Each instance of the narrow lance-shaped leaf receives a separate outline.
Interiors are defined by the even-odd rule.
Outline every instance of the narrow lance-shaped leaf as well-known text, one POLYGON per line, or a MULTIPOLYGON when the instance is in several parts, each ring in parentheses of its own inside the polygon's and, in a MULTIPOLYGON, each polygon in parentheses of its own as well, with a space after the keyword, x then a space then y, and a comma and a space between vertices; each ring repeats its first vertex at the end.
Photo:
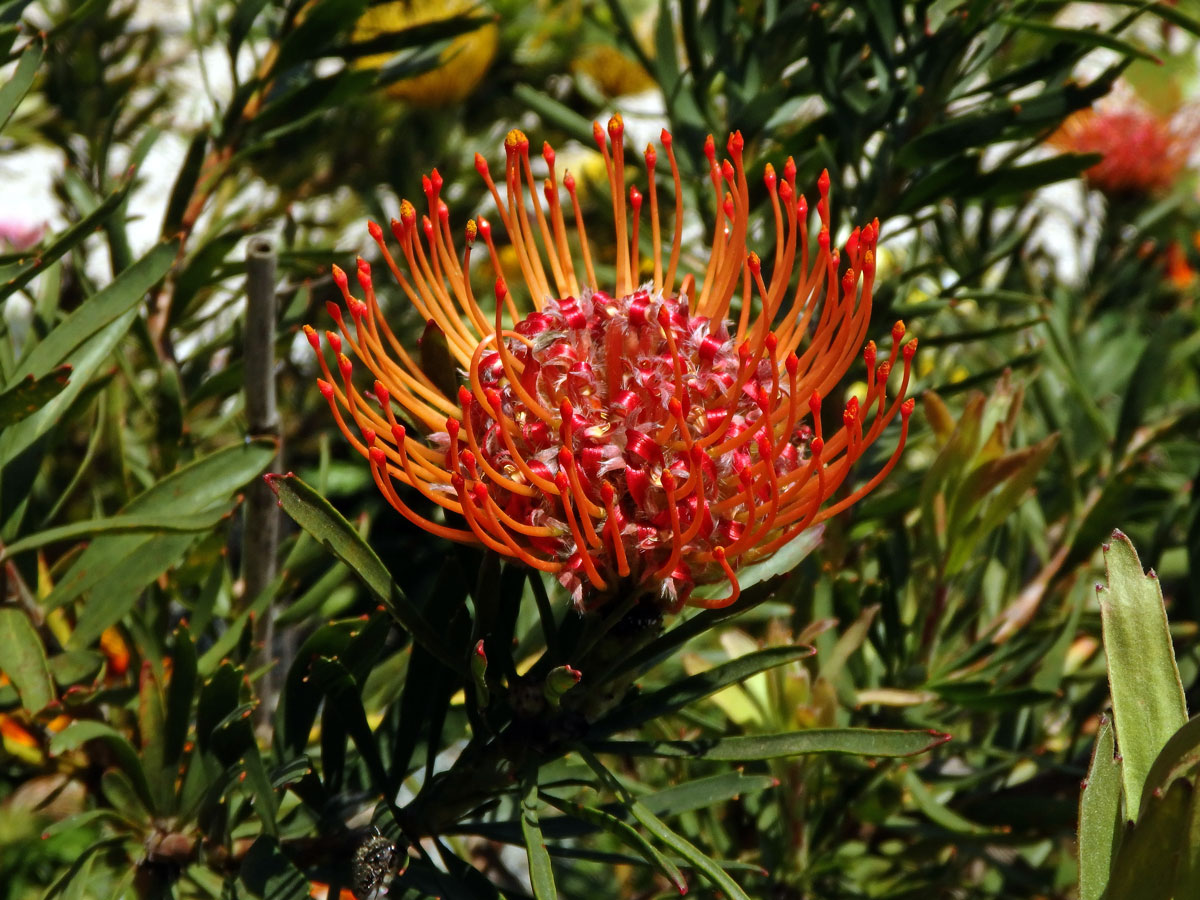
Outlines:
POLYGON ((1146 778, 1156 757, 1171 737, 1187 722, 1186 704, 1173 649, 1160 585, 1154 573, 1145 574, 1133 544, 1121 531, 1115 531, 1104 552, 1109 587, 1096 586, 1100 604, 1117 743, 1121 757, 1127 819, 1138 811, 1146 778))
POLYGON ((31 713, 39 712, 55 699, 55 689, 41 639, 24 611, 12 607, 0 608, 0 670, 5 673, 16 687, 22 706, 31 713))
POLYGON ((386 605, 398 622, 435 656, 454 671, 462 671, 465 663, 446 648, 441 638, 403 594, 378 556, 337 510, 321 495, 291 472, 286 475, 268 475, 267 479, 281 506, 287 514, 338 558, 348 565, 377 599, 386 605))
POLYGON ((1115 743, 1112 723, 1105 717, 1101 721, 1087 777, 1081 792, 1080 803, 1078 844, 1080 900, 1099 900, 1108 882, 1113 858, 1119 845, 1120 836, 1121 762, 1115 758, 1115 743))
POLYGON ((536 780, 532 780, 522 799, 522 814, 521 818, 522 830, 527 852, 531 884, 536 900, 557 900, 558 896, 554 881, 550 858, 538 821, 538 793, 536 780))
POLYGON ((1113 862, 1110 878, 1103 899, 1110 900, 1185 900, 1174 895, 1177 865, 1181 857, 1181 845, 1187 839, 1190 808, 1195 790, 1189 782, 1178 779, 1164 795, 1155 797, 1148 802, 1146 810, 1130 833, 1124 838, 1113 862))
POLYGON ((775 734, 706 738, 676 741, 602 741, 588 742, 592 751, 634 756, 649 756, 734 761, 764 760, 814 753, 845 753, 864 756, 901 757, 920 754, 949 740, 949 735, 933 731, 911 731, 856 728, 828 728, 775 734))
POLYGON ((68 384, 72 366, 63 365, 41 378, 36 378, 31 374, 0 394, 0 429, 15 424, 33 414, 61 392, 68 384))

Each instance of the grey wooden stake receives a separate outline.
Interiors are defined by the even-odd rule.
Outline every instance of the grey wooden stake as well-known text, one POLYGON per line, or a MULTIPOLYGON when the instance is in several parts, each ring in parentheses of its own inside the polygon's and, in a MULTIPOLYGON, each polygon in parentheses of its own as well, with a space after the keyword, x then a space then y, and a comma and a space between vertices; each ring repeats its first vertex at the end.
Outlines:
MULTIPOLYGON (((244 368, 245 404, 249 436, 281 438, 276 402, 275 363, 275 337, 277 318, 276 287, 276 252, 270 239, 259 236, 249 240, 246 253, 247 273, 247 309, 245 323, 244 368)), ((255 479, 247 491, 244 522, 242 567, 245 603, 252 603, 275 580, 280 519, 275 495, 262 479, 255 479)), ((252 657, 252 667, 258 668, 275 662, 275 611, 273 603, 258 617, 254 636, 256 651, 252 657)), ((275 708, 283 678, 276 665, 260 680, 260 700, 256 720, 260 733, 269 733, 270 718, 275 708)), ((268 468, 278 472, 282 464, 282 447, 280 443, 279 453, 268 468)))

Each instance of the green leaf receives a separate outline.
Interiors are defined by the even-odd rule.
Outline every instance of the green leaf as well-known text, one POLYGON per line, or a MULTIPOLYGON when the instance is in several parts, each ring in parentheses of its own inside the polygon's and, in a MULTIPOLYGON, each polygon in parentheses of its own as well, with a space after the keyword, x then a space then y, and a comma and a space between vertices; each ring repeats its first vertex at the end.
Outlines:
POLYGON ((730 685, 741 682, 760 672, 809 657, 816 651, 811 646, 786 646, 769 648, 745 655, 709 670, 683 679, 669 686, 624 702, 615 710, 592 726, 591 734, 602 735, 633 728, 647 721, 681 709, 730 685))
POLYGON ((145 662, 141 668, 137 710, 142 762, 151 789, 154 795, 157 809, 167 811, 174 783, 174 770, 165 765, 164 746, 166 711, 162 688, 151 664, 145 662))
POLYGON ((15 607, 2 607, 0 611, 0 669, 11 679, 20 697, 22 707, 33 714, 39 712, 55 699, 56 694, 42 641, 25 612, 15 607))
POLYGON ((191 533, 208 532, 229 516, 230 510, 223 508, 218 508, 203 513, 183 514, 116 515, 77 522, 42 531, 7 545, 0 553, 0 561, 24 552, 56 542, 98 537, 104 535, 138 533, 191 533))
POLYGON ((359 686, 350 672, 340 661, 320 656, 312 662, 312 678, 324 689, 326 696, 326 711, 332 711, 337 720, 354 741, 377 791, 387 797, 391 797, 395 791, 384 767, 375 736, 370 727, 361 699, 359 686))
MULTIPOLYGON (((773 578, 789 573, 819 546, 825 530, 822 524, 805 530, 773 554, 760 562, 741 568, 736 572, 740 589, 744 590, 773 578)), ((693 595, 702 598, 710 598, 729 594, 729 585, 722 583, 714 585, 706 585, 696 588, 693 595)))
POLYGON ((1173 781, 1181 777, 1188 777, 1200 767, 1200 715, 1192 718, 1168 740, 1155 760, 1146 777, 1143 793, 1142 808, 1144 809, 1149 796, 1166 790, 1173 781))
POLYGON ((126 270, 110 284, 86 300, 40 342, 18 366, 18 371, 40 378, 71 358, 89 339, 139 305, 146 292, 166 274, 178 252, 178 241, 169 241, 159 244, 126 270))
MULTIPOLYGON (((69 643, 75 648, 85 647, 132 608, 141 590, 171 565, 195 540, 189 535, 133 533, 103 535, 92 542, 67 571, 44 601, 47 610, 69 603, 86 591, 92 591, 92 600, 84 609, 69 643), (117 585, 124 592, 115 593, 117 585)), ((276 453, 275 440, 258 439, 219 450, 174 472, 129 502, 121 513, 142 516, 166 516, 183 511, 228 510, 230 496, 266 468, 276 453)))
POLYGON ((61 392, 68 384, 72 366, 63 365, 41 378, 28 375, 0 395, 0 429, 17 423, 37 411, 61 392))
POLYGON ((77 749, 92 740, 102 740, 107 744, 120 768, 132 783, 138 797, 146 810, 154 814, 156 809, 138 753, 126 737, 105 723, 92 720, 76 720, 52 737, 49 744, 50 756, 58 756, 65 752, 77 749))
POLYGON ((904 772, 904 784, 919 810, 937 825, 954 834, 975 836, 999 833, 997 829, 987 828, 969 820, 939 801, 916 773, 909 769, 904 772))
POLYGON ((1081 792, 1080 802, 1078 844, 1080 900, 1099 900, 1108 882, 1112 863, 1122 834, 1120 809, 1121 793, 1121 763, 1115 756, 1115 742, 1112 724, 1106 717, 1102 717, 1087 777, 1081 792))
POLYGON ((40 39, 35 39, 26 47, 19 60, 15 69, 0 89, 0 132, 5 127, 20 102, 30 89, 46 48, 40 39))
POLYGON ((521 825, 527 853, 531 884, 536 900, 557 900, 558 895, 555 886, 550 858, 538 821, 538 792, 536 778, 530 782, 522 799, 521 808, 521 825))
POLYGON ((623 844, 638 853, 649 864, 669 879, 677 890, 683 895, 687 890, 687 882, 677 865, 659 851, 631 825, 617 817, 602 810, 546 796, 546 801, 570 816, 607 832, 623 844))
POLYGON ((597 741, 587 743, 593 751, 623 755, 686 758, 731 761, 764 760, 816 753, 842 753, 880 757, 902 757, 920 754, 949 740, 949 735, 934 731, 913 731, 854 728, 826 728, 784 733, 672 741, 597 741))
POLYGON ((1095 26, 1085 28, 1056 26, 1036 19, 1013 16, 1002 16, 997 20, 998 24, 1033 32, 1054 40, 1082 44, 1088 47, 1103 47, 1117 52, 1124 57, 1133 57, 1157 63, 1161 61, 1158 58, 1136 44, 1122 39, 1113 34, 1101 31, 1095 26))
POLYGON ((1189 782, 1178 779, 1164 795, 1150 798, 1144 815, 1124 838, 1113 862, 1111 875, 1103 899, 1110 900, 1172 900, 1178 864, 1188 836, 1188 828, 1194 789, 1189 782))
POLYGON ((239 868, 239 881, 250 894, 263 900, 308 900, 310 889, 309 881, 281 850, 276 838, 262 834, 252 844, 239 868))
POLYGON ((185 625, 180 625, 175 632, 172 643, 172 666, 166 694, 166 718, 164 726, 164 760, 169 764, 176 764, 182 756, 191 719, 191 710, 196 688, 198 668, 196 650, 189 631, 185 625))
POLYGON ((1124 392, 1118 417, 1116 432, 1112 442, 1112 458, 1115 465, 1121 461, 1137 428, 1154 409, 1154 402, 1161 393, 1170 370, 1167 362, 1172 347, 1187 330, 1186 321, 1182 315, 1174 314, 1164 319, 1144 347, 1124 392))
POLYGON ((583 750, 581 755, 593 770, 618 797, 634 818, 652 835, 664 845, 676 853, 701 873, 730 900, 750 900, 750 898, 719 864, 701 851, 690 842, 670 828, 634 797, 615 779, 589 751, 583 750))
POLYGON ((438 390, 447 398, 457 398, 460 383, 456 361, 450 351, 448 341, 444 332, 431 318, 426 324, 422 336, 419 341, 419 354, 420 368, 438 390))
MULTIPOLYGON (((124 272, 108 286, 86 301, 29 352, 29 356, 16 367, 16 377, 22 379, 28 375, 41 379, 66 362, 74 368, 70 382, 35 414, 0 432, 0 467, 20 454, 49 429, 56 426, 97 370, 128 332, 136 314, 136 307, 145 292, 165 273, 174 257, 174 244, 168 243, 156 248, 124 272)), ((42 255, 47 258, 66 240, 65 236, 42 255)), ((0 287, 0 299, 15 289, 10 282, 9 288, 0 287)), ((88 227, 88 234, 98 224, 94 222, 88 227)), ((62 246, 60 255, 70 247, 62 246)))
MULTIPOLYGON (((93 233, 121 206, 132 184, 132 177, 126 177, 98 206, 72 226, 56 235, 48 246, 40 250, 30 262, 11 269, 5 268, 6 280, 0 283, 0 301, 22 288, 40 273, 93 233)), ((109 288, 129 274, 127 269, 109 288)), ((85 309, 81 306, 77 313, 85 309)))
POLYGON ((1121 531, 1113 531, 1111 543, 1104 547, 1108 587, 1096 586, 1100 604, 1117 743, 1121 757, 1126 816, 1131 816, 1139 809, 1146 778, 1157 756, 1172 736, 1187 723, 1186 704, 1176 663, 1158 577, 1144 573, 1134 546, 1121 531))
POLYGON ((466 660, 456 657, 444 644, 441 638, 422 615, 405 597, 378 556, 337 510, 323 497, 294 474, 268 475, 267 480, 285 512, 340 560, 347 564, 379 602, 384 604, 403 628, 453 671, 464 672, 466 660))

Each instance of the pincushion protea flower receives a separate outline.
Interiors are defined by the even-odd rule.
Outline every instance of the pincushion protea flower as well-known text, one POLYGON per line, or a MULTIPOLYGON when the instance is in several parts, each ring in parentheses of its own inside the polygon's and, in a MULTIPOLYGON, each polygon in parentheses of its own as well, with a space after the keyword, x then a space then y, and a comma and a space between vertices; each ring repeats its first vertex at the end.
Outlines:
POLYGON ((1053 144, 1063 149, 1080 153, 1100 153, 1103 158, 1085 171, 1085 179, 1093 188, 1110 197, 1144 196, 1167 189, 1175 183, 1186 163, 1191 139, 1182 125, 1147 109, 1133 99, 1128 98, 1109 105, 1083 110, 1071 116, 1051 138, 1053 144))
POLYGON ((338 330, 325 332, 341 377, 334 377, 314 328, 305 328, 325 376, 318 383, 344 435, 370 465, 377 487, 399 513, 434 535, 484 547, 558 577, 584 608, 617 596, 655 595, 668 608, 730 605, 740 594, 735 568, 771 555, 807 529, 849 507, 877 486, 894 466, 902 449, 914 401, 904 399, 916 340, 901 346, 905 326, 896 323, 889 354, 880 360, 874 342, 865 343, 866 394, 845 404, 840 429, 826 430, 820 408, 863 346, 870 315, 878 222, 853 230, 842 254, 831 246, 828 173, 819 179, 819 232, 810 241, 808 205, 795 190, 795 166, 789 158, 781 180, 769 165, 764 177, 777 233, 769 267, 745 249, 750 201, 740 133, 729 137, 727 159, 719 163, 711 135, 706 150, 717 209, 713 243, 703 277, 680 275, 682 212, 679 172, 668 132, 660 141, 674 186, 673 237, 665 254, 655 147, 645 149, 646 188, 627 191, 622 121, 618 115, 594 135, 607 167, 615 221, 615 284, 600 284, 571 174, 559 179, 551 146, 542 146, 548 174, 538 191, 526 136, 516 129, 507 135, 504 196, 481 155, 475 162, 514 249, 519 273, 505 271, 488 220, 468 221, 461 262, 455 248, 437 170, 423 180, 428 216, 405 200, 390 229, 401 251, 394 256, 378 224, 368 226, 387 267, 421 316, 438 328, 466 378, 454 397, 443 394, 392 332, 380 308, 367 261, 356 262, 363 300, 352 297, 345 272, 333 267, 346 307, 328 305, 338 330), (859 458, 899 413, 900 439, 890 459, 868 482, 830 502, 859 458), (482 236, 495 275, 495 312, 486 313, 473 294, 470 270, 473 244, 482 236), (401 493, 407 486, 460 524, 444 524, 419 513, 401 493), (694 585, 721 582, 731 585, 724 597, 704 599, 692 595, 694 585), (369 391, 357 387, 350 355, 358 357, 375 381, 369 391), (572 252, 568 219, 573 221, 583 270, 572 252), (642 259, 643 230, 648 224, 651 252, 642 259), (736 294, 741 298, 736 323, 727 321, 736 294), (520 299, 509 288, 522 283, 520 299))

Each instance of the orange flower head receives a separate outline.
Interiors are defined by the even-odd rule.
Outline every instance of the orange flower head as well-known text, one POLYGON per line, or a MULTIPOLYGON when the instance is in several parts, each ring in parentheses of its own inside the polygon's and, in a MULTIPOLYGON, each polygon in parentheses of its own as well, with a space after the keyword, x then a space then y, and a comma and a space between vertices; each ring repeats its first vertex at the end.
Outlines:
POLYGON ((1188 144, 1170 121, 1131 101, 1122 104, 1084 110, 1070 117, 1052 139, 1057 146, 1073 152, 1102 154, 1103 158, 1084 172, 1085 179, 1093 187, 1109 197, 1140 196, 1157 193, 1173 185, 1187 162, 1188 144))
POLYGON ((681 275, 682 184, 669 132, 660 137, 674 195, 673 238, 664 241, 657 149, 649 145, 644 156, 645 188, 629 187, 622 121, 617 115, 594 135, 607 167, 615 224, 615 276, 602 285, 571 175, 558 176, 553 149, 543 145, 546 178, 538 185, 526 136, 516 129, 507 135, 503 194, 481 155, 475 161, 510 241, 519 273, 505 271, 490 222, 469 221, 461 257, 456 249, 437 171, 423 179, 427 216, 405 200, 390 229, 401 253, 394 255, 378 224, 368 227, 386 264, 408 298, 466 376, 454 397, 444 392, 391 331, 377 300, 368 263, 356 263, 363 300, 353 297, 345 272, 333 267, 346 307, 329 304, 338 331, 325 332, 339 371, 335 377, 315 328, 305 328, 324 374, 318 385, 351 446, 368 460, 377 487, 398 512, 434 535, 484 547, 558 577, 583 609, 618 595, 654 596, 666 607, 727 605, 738 598, 737 566, 766 558, 806 530, 847 508, 875 488, 896 464, 914 403, 904 399, 916 344, 897 322, 886 359, 866 342, 866 393, 847 402, 836 430, 821 421, 821 405, 862 349, 870 317, 878 222, 853 230, 842 252, 831 246, 828 172, 819 179, 819 232, 810 235, 808 202, 795 191, 795 166, 789 158, 781 179, 769 165, 764 178, 777 234, 766 260, 746 249, 750 199, 740 133, 732 134, 720 163, 711 136, 705 146, 717 214, 705 272, 681 275), (900 438, 893 454, 869 481, 832 502, 855 462, 899 414, 900 438), (487 311, 472 292, 471 257, 481 236, 495 277, 495 310, 487 311), (413 509, 414 493, 451 515, 446 525, 413 509), (725 597, 700 599, 694 585, 729 582, 725 597), (357 387, 352 354, 373 377, 369 391, 357 387))

